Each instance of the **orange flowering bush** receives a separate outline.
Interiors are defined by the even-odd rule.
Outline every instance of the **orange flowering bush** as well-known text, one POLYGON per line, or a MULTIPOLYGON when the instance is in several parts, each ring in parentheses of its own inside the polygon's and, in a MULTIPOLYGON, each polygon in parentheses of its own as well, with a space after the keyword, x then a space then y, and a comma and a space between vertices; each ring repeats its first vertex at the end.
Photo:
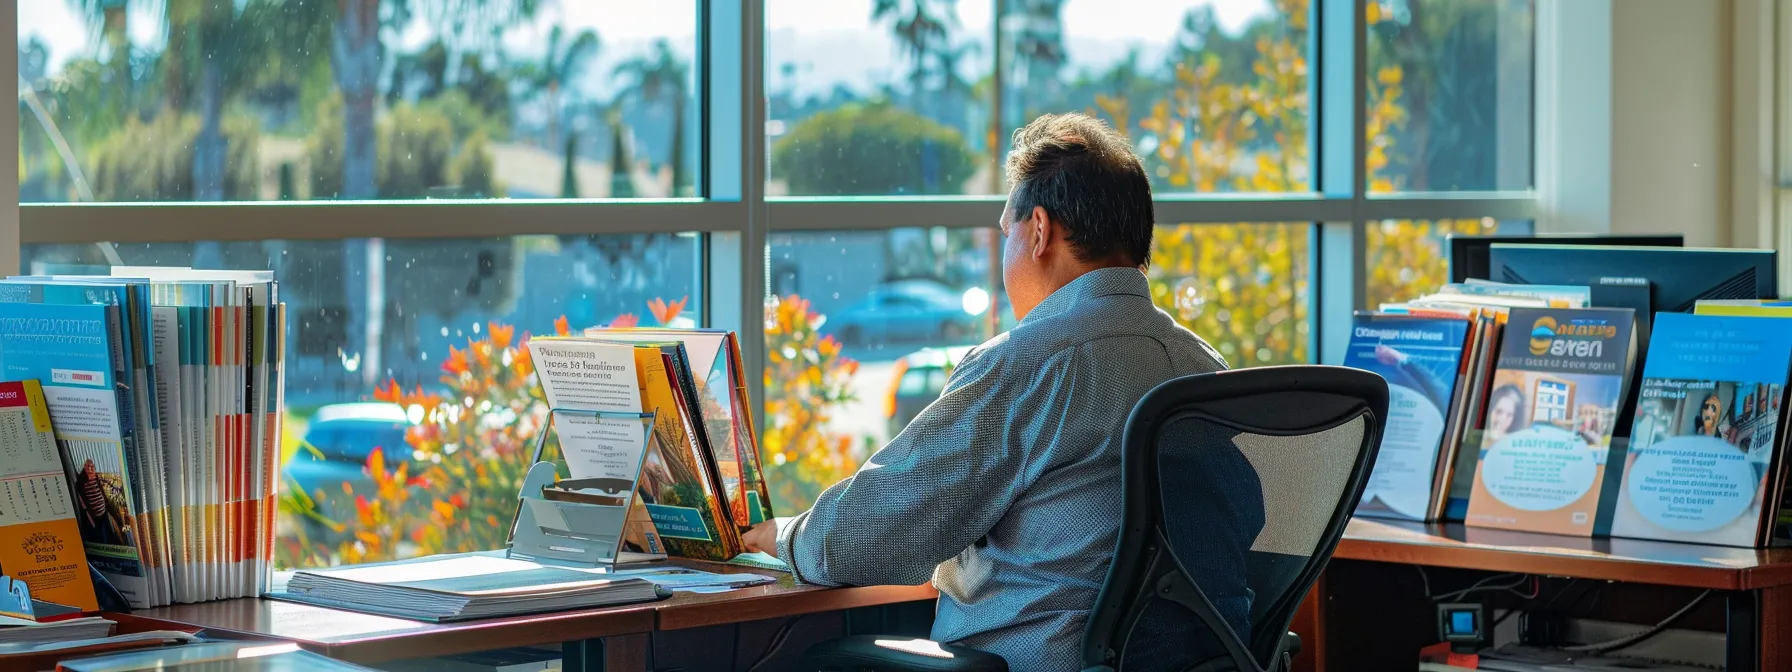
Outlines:
MULTIPOLYGON (((353 520, 329 520, 320 515, 312 493, 283 492, 281 502, 289 521, 306 517, 348 537, 329 547, 327 541, 307 538, 302 525, 284 524, 277 563, 292 567, 301 558, 324 558, 343 563, 369 562, 421 555, 496 549, 506 545, 523 479, 533 463, 533 453, 549 410, 536 382, 525 333, 519 337, 514 326, 488 322, 481 338, 469 340, 464 348, 451 347, 441 369, 440 388, 430 392, 419 386, 407 391, 391 380, 373 391, 372 399, 402 406, 412 421, 404 436, 407 445, 374 450, 365 466, 374 486, 367 492, 357 492, 345 483, 341 496, 353 502, 353 520)), ((649 308, 662 323, 675 319, 686 303, 655 301, 649 308)), ((556 335, 572 334, 569 322, 563 316, 553 323, 556 335)), ((636 317, 625 314, 611 324, 634 327, 636 317)))
POLYGON ((852 474, 864 459, 851 436, 826 430, 835 407, 852 399, 851 382, 859 363, 841 355, 841 343, 818 332, 822 318, 806 300, 794 295, 768 301, 765 327, 767 359, 764 374, 766 420, 761 439, 762 456, 775 510, 787 515, 807 508, 825 488, 852 474))

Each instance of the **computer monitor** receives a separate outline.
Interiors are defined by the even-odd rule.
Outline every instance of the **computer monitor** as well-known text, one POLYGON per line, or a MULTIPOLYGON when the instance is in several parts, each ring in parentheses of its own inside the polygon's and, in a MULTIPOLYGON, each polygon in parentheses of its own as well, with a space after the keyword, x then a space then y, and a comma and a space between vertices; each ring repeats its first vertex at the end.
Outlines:
POLYGON ((1550 234, 1527 236, 1488 235, 1484 236, 1453 235, 1448 237, 1449 252, 1448 263, 1451 282, 1462 283, 1472 278, 1492 280, 1489 254, 1493 244, 1541 244, 1602 246, 1684 247, 1684 237, 1680 234, 1646 235, 1550 234))
POLYGON ((1594 286, 1596 294, 1602 279, 1644 279, 1651 283, 1650 302, 1654 312, 1691 312, 1700 299, 1764 299, 1777 297, 1776 254, 1774 250, 1642 247, 1607 247, 1564 245, 1536 245, 1495 243, 1490 249, 1491 280, 1523 284, 1557 284, 1594 286))

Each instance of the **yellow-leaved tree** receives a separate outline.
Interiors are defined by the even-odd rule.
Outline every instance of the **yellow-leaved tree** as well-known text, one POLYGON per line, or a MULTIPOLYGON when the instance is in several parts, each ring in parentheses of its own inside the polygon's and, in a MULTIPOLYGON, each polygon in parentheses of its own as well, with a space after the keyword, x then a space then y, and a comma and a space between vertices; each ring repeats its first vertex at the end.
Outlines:
MULTIPOLYGON (((1172 88, 1141 117, 1134 117, 1133 100, 1098 94, 1095 111, 1130 137, 1152 139, 1139 145, 1148 170, 1174 190, 1201 193, 1232 192, 1281 193, 1310 191, 1308 150, 1310 130, 1309 67, 1305 42, 1309 18, 1309 0, 1275 0, 1279 29, 1255 41, 1251 80, 1242 83, 1223 81, 1221 56, 1210 52, 1192 52, 1173 65, 1172 88)), ((1235 367, 1302 362, 1309 360, 1310 227, 1303 223, 1244 223, 1233 225, 1181 225, 1163 222, 1157 234, 1150 275, 1154 300, 1184 324, 1214 343, 1235 367)), ((1381 222, 1368 226, 1366 260, 1369 304, 1408 298, 1438 287, 1445 279, 1439 240, 1449 233, 1487 233, 1493 224, 1471 219, 1381 222)), ((1402 72, 1398 66, 1383 67, 1369 85, 1365 125, 1368 138, 1368 172, 1371 192, 1397 191, 1400 184, 1382 175, 1395 141, 1391 131, 1404 125, 1408 115, 1400 100, 1402 72)), ((1380 20, 1380 13, 1371 11, 1370 21, 1380 20)))

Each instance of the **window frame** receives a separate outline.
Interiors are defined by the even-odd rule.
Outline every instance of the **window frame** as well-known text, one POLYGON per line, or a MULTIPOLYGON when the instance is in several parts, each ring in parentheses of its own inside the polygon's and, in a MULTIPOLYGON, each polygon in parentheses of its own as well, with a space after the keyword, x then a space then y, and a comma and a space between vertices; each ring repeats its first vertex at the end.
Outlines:
MULTIPOLYGON (((765 292, 770 281, 768 237, 772 231, 879 230, 902 227, 994 228, 1004 203, 1000 196, 853 198, 765 197, 765 0, 698 0, 697 64, 700 141, 697 198, 628 201, 482 200, 378 202, 99 204, 20 204, 16 231, 0 217, 0 263, 17 269, 21 244, 402 238, 426 239, 547 234, 700 233, 700 324, 739 331, 752 394, 763 402, 765 292)), ((1311 163, 1318 190, 1306 193, 1164 194, 1154 200, 1160 225, 1311 221, 1310 352, 1319 363, 1340 363, 1347 333, 1336 326, 1365 306, 1365 226, 1386 219, 1493 218, 1503 220, 1537 219, 1538 191, 1367 194, 1365 179, 1366 18, 1363 0, 1314 0, 1310 30, 1313 63, 1311 163)), ((0 179, 17 203, 17 165, 0 179)), ((4 54, 16 71, 17 30, 4 54)), ((1539 141, 1532 163, 1541 166, 1549 149, 1539 141)), ((16 16, 18 0, 0 0, 16 16)))

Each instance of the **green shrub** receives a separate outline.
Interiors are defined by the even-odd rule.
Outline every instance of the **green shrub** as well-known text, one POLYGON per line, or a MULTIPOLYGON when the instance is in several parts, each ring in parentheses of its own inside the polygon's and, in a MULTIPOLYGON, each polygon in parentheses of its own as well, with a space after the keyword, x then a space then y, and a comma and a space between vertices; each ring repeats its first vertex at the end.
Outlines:
MULTIPOLYGON (((451 112, 455 107, 438 105, 438 99, 415 104, 401 101, 378 119, 376 133, 376 189, 381 198, 414 199, 432 196, 501 197, 504 189, 496 179, 496 170, 487 132, 478 125, 458 124, 451 112), (456 141, 463 129, 470 133, 455 152, 456 141)), ((334 95, 319 106, 318 121, 305 145, 311 174, 311 199, 331 199, 342 192, 344 131, 341 98, 334 95)))
MULTIPOLYGON (((195 192, 193 177, 194 151, 201 124, 196 115, 163 114, 146 123, 133 117, 95 146, 89 154, 90 179, 96 200, 106 202, 191 201, 195 192)), ((231 117, 224 120, 222 132, 228 147, 224 191, 225 200, 259 200, 259 128, 255 119, 231 117)))
POLYGON ((850 105, 817 114, 799 123, 772 148, 772 177, 785 180, 792 195, 813 195, 959 194, 965 181, 974 174, 979 159, 956 130, 916 114, 885 104, 850 105))

